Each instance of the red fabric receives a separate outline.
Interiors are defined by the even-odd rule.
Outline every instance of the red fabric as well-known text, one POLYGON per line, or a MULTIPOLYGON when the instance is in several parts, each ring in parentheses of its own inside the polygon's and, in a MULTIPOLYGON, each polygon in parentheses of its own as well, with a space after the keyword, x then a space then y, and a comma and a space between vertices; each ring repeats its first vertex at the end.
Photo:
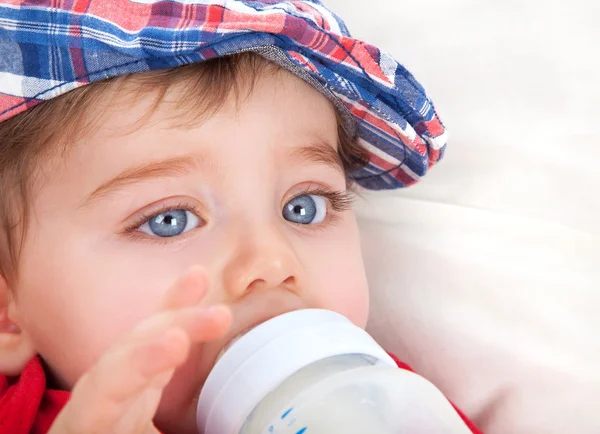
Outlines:
POLYGON ((70 394, 64 391, 46 389, 46 376, 40 360, 37 356, 27 364, 20 377, 14 379, 0 375, 0 434, 45 434, 60 410, 67 402, 70 394))
MULTIPOLYGON (((0 374, 0 434, 46 434, 54 419, 69 399, 70 393, 65 391, 46 389, 46 376, 40 359, 36 357, 28 363, 20 377, 16 378, 8 378, 0 374)), ((457 407, 452 404, 462 419, 474 434, 483 434, 457 407)), ((399 368, 414 372, 410 366, 400 361, 391 353, 399 368)))

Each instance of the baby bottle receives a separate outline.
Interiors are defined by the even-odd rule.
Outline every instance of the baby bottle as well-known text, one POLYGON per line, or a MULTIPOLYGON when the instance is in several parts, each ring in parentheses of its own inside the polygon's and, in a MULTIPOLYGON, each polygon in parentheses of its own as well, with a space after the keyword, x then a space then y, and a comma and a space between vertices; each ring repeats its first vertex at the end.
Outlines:
POLYGON ((417 434, 467 434, 471 432, 441 392, 425 379, 409 371, 399 369, 394 361, 374 340, 370 335, 340 314, 320 309, 306 309, 281 315, 257 326, 232 344, 217 362, 207 379, 200 395, 197 410, 197 423, 199 432, 205 434, 417 434))

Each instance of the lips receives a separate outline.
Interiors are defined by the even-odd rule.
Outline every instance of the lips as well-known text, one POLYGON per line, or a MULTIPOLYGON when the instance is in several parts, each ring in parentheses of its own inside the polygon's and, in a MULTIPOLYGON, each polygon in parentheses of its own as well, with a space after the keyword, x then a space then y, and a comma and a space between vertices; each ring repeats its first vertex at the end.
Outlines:
MULTIPOLYGON (((197 401, 206 380, 218 359, 242 337, 255 327, 279 315, 308 307, 302 299, 290 291, 255 291, 248 294, 240 300, 230 305, 232 310, 232 323, 228 332, 222 337, 214 341, 199 343, 193 346, 187 361, 177 370, 172 379, 163 392, 160 414, 182 414, 182 426, 195 427, 197 401)), ((167 420, 161 415, 162 420, 167 420)))
POLYGON ((222 345, 212 365, 213 367, 222 356, 229 349, 246 334, 259 325, 277 316, 293 311, 298 310, 300 306, 291 307, 287 306, 286 308, 282 308, 268 314, 264 310, 262 315, 249 321, 245 322, 243 326, 233 330, 231 334, 224 339, 222 345))
POLYGON ((204 344, 202 370, 208 375, 216 363, 231 346, 252 329, 257 326, 277 316, 308 307, 304 301, 294 293, 290 291, 255 291, 251 292, 237 302, 231 305, 232 311, 232 324, 228 333, 220 339, 204 344))
POLYGON ((253 326, 244 330, 236 335, 228 342, 224 345, 218 354, 216 358, 215 363, 216 364, 219 360, 226 352, 229 348, 230 348, 240 339, 246 334, 254 328, 257 326, 253 326))

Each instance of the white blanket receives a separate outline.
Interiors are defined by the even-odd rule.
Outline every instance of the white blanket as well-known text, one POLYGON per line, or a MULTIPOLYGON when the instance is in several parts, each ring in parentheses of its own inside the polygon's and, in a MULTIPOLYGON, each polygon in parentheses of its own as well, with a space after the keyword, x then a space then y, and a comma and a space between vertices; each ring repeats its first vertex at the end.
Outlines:
POLYGON ((595 0, 546 1, 438 0, 405 1, 399 0, 325 0, 345 21, 353 34, 388 50, 424 83, 452 135, 445 159, 417 186, 394 193, 368 193, 358 205, 367 269, 373 294, 370 331, 386 346, 435 383, 489 434, 600 433, 600 162, 600 4, 595 0))

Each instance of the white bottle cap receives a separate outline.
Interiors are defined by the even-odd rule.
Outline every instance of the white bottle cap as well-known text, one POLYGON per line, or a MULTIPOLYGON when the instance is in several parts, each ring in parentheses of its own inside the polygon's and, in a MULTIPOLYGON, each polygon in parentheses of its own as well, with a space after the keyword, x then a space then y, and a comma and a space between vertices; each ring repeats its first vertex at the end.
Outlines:
POLYGON ((338 355, 359 354, 372 357, 395 368, 397 364, 375 341, 369 334, 338 313, 319 309, 306 309, 283 314, 257 326, 232 345, 218 361, 209 375, 201 392, 197 409, 197 424, 199 431, 205 434, 238 434, 247 417, 261 400, 270 392, 275 389, 287 378, 302 368, 322 359, 338 355))

